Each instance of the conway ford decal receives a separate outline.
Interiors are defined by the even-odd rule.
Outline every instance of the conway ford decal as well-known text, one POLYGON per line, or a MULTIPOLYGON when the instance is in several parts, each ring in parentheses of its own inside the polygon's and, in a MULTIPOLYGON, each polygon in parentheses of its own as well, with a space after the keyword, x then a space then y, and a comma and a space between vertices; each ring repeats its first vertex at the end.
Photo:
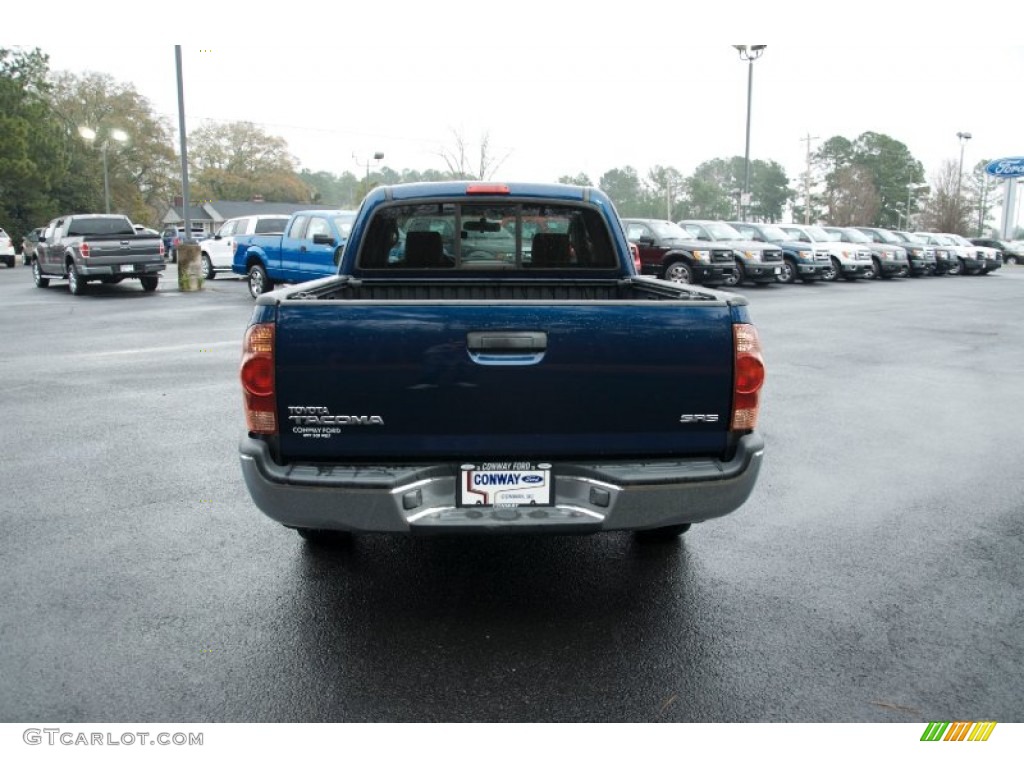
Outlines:
POLYGON ((993 176, 1004 178, 1011 178, 1020 176, 1024 176, 1024 157, 1013 157, 1000 159, 993 161, 986 166, 986 173, 993 176))

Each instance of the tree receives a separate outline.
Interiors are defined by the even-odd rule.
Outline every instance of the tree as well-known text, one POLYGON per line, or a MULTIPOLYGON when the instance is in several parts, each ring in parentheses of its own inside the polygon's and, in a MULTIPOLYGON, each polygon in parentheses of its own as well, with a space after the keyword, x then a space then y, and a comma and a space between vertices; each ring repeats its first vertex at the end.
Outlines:
POLYGON ((859 136, 854 144, 854 164, 859 165, 870 171, 878 198, 878 209, 872 221, 875 226, 887 228, 897 228, 904 206, 909 184, 924 182, 923 166, 912 155, 906 145, 886 135, 867 131, 859 136))
POLYGON ((88 210, 103 210, 103 174, 100 148, 105 141, 111 197, 111 210, 126 213, 133 221, 156 223, 167 201, 178 187, 179 167, 173 149, 173 133, 169 121, 156 115, 149 101, 135 90, 134 85, 115 81, 110 75, 90 72, 79 75, 61 71, 52 75, 52 108, 61 117, 68 129, 78 134, 79 128, 88 128, 95 132, 95 138, 84 146, 84 157, 80 158, 79 173, 88 173, 89 195, 98 199, 88 210), (123 131, 128 137, 124 143, 112 139, 114 130, 123 131))
POLYGON ((835 173, 830 187, 826 193, 826 202, 829 222, 836 226, 866 226, 862 223, 876 220, 881 199, 875 186, 875 182, 872 172, 862 165, 853 164, 839 168, 835 173))
MULTIPOLYGON (((784 208, 795 193, 789 186, 789 179, 782 166, 774 161, 752 160, 751 165, 751 205, 748 210, 749 217, 754 221, 771 222, 781 221, 784 208)), ((734 158, 734 163, 740 158, 734 158)))
POLYGON ((743 184, 737 180, 737 173, 731 161, 721 158, 717 158, 700 164, 691 176, 687 177, 684 182, 686 193, 682 206, 682 218, 695 219, 724 219, 738 217, 739 194, 743 184))
POLYGON ((443 148, 438 152, 447 167, 451 178, 456 179, 470 179, 485 180, 490 179, 511 153, 511 150, 499 158, 492 154, 489 132, 484 132, 476 151, 469 145, 460 131, 452 129, 454 145, 450 148, 443 148), (476 153, 476 161, 471 157, 476 153))
POLYGON ((646 198, 645 203, 646 215, 652 218, 664 218, 668 220, 675 220, 680 218, 682 196, 685 191, 685 179, 679 171, 672 167, 656 166, 649 171, 645 186, 646 198))
POLYGON ((91 209, 76 204, 91 199, 80 183, 91 176, 77 172, 82 156, 81 140, 68 122, 61 118, 51 105, 52 91, 48 78, 48 57, 37 48, 30 51, 0 49, 0 224, 17 243, 25 233, 63 212, 91 209))
POLYGON ((189 160, 196 169, 192 199, 223 199, 244 200, 260 194, 267 202, 288 202, 301 203, 310 201, 313 192, 296 171, 297 161, 288 151, 285 139, 267 133, 253 123, 241 121, 221 124, 206 122, 189 136, 189 160))
POLYGON ((961 206, 958 194, 958 185, 959 167, 957 161, 951 159, 944 162, 940 168, 933 176, 930 194, 920 218, 922 228, 939 232, 959 233, 965 231, 966 223, 966 210, 961 206))
POLYGON ((884 134, 865 132, 852 141, 842 136, 834 136, 822 143, 812 155, 812 177, 817 180, 817 192, 812 195, 810 221, 823 217, 835 225, 854 216, 853 224, 896 228, 905 216, 908 186, 924 181, 923 167, 911 154, 905 144, 884 134), (874 188, 875 195, 867 195, 866 182, 874 188))
POLYGON ((978 237, 983 237, 993 207, 1002 202, 1002 188, 998 181, 984 171, 991 159, 983 159, 976 164, 969 174, 965 175, 962 186, 962 191, 969 216, 968 229, 978 237))
POLYGON ((622 168, 609 170, 601 176, 598 186, 606 193, 615 205, 617 210, 622 216, 627 217, 642 215, 644 198, 642 185, 637 170, 630 166, 626 166, 622 168))
POLYGON ((581 186, 593 186, 592 182, 587 174, 582 172, 574 176, 566 175, 558 177, 558 183, 581 186))

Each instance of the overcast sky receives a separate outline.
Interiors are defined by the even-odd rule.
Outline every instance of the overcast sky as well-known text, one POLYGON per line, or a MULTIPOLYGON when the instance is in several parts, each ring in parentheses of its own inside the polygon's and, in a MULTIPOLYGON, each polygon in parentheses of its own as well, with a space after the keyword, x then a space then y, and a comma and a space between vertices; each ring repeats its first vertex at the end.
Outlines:
MULTIPOLYGON (((593 4, 452 2, 436 5, 399 3, 358 10, 346 3, 281 16, 273 28, 234 24, 236 5, 201 23, 181 25, 192 36, 209 29, 209 39, 182 44, 187 127, 196 128, 205 120, 253 122, 284 138, 303 168, 362 174, 366 158, 383 151, 384 164, 396 169, 445 168, 438 152, 452 147, 455 130, 474 148, 487 132, 494 157, 505 158, 494 179, 552 181, 565 174, 587 173, 595 183, 606 170, 631 165, 643 175, 654 165, 672 166, 689 175, 702 161, 744 153, 748 67, 722 37, 722 20, 695 17, 665 4, 631 3, 613 20, 593 4)), ((981 36, 943 37, 919 27, 916 35, 898 31, 908 25, 880 4, 874 10, 889 21, 867 19, 869 4, 843 6, 862 15, 847 42, 831 42, 837 24, 808 5, 815 17, 769 28, 792 42, 771 43, 753 68, 751 158, 779 161, 795 185, 804 168, 807 134, 813 146, 837 134, 853 139, 866 130, 883 133, 905 143, 931 177, 945 160, 960 160, 959 131, 973 134, 965 147, 965 169, 981 159, 1024 155, 1024 132, 1020 127, 1024 45, 988 44, 981 36), (827 37, 832 45, 808 46, 827 37)), ((131 83, 177 126, 177 99, 173 42, 150 41, 145 47, 71 44, 74 38, 55 44, 35 43, 50 55, 52 70, 99 71, 131 83)), ((141 25, 159 29, 175 6, 164 4, 160 18, 141 25)), ((998 30, 1000 20, 994 15, 982 22, 998 30)))

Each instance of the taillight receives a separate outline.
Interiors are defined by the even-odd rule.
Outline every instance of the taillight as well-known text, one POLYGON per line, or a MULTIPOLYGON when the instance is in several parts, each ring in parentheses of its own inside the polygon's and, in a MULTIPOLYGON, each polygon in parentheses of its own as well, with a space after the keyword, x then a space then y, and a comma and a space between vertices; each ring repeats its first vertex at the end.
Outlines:
POLYGON ((89 258, 91 249, 87 242, 83 242, 80 246, 79 250, 82 258, 89 258))
POLYGON ((274 325, 267 323, 249 326, 245 334, 243 344, 243 354, 240 369, 240 375, 244 396, 247 426, 251 433, 266 434, 277 434, 275 378, 274 373, 274 325))
POLYGON ((162 258, 163 257, 165 256, 165 249, 162 239, 159 245, 159 254, 162 258))
POLYGON ((765 372, 761 346, 756 328, 749 324, 737 324, 733 326, 734 332, 734 382, 733 403, 730 430, 741 431, 756 429, 759 409, 759 394, 764 382, 765 372))

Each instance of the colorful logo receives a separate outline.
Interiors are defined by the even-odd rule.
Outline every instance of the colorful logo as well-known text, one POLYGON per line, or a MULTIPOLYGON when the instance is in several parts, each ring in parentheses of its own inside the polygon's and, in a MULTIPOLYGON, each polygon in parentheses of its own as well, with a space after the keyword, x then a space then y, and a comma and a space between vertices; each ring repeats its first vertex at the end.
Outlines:
POLYGON ((987 741, 996 725, 996 721, 985 721, 983 722, 930 722, 921 737, 920 741, 987 741))

